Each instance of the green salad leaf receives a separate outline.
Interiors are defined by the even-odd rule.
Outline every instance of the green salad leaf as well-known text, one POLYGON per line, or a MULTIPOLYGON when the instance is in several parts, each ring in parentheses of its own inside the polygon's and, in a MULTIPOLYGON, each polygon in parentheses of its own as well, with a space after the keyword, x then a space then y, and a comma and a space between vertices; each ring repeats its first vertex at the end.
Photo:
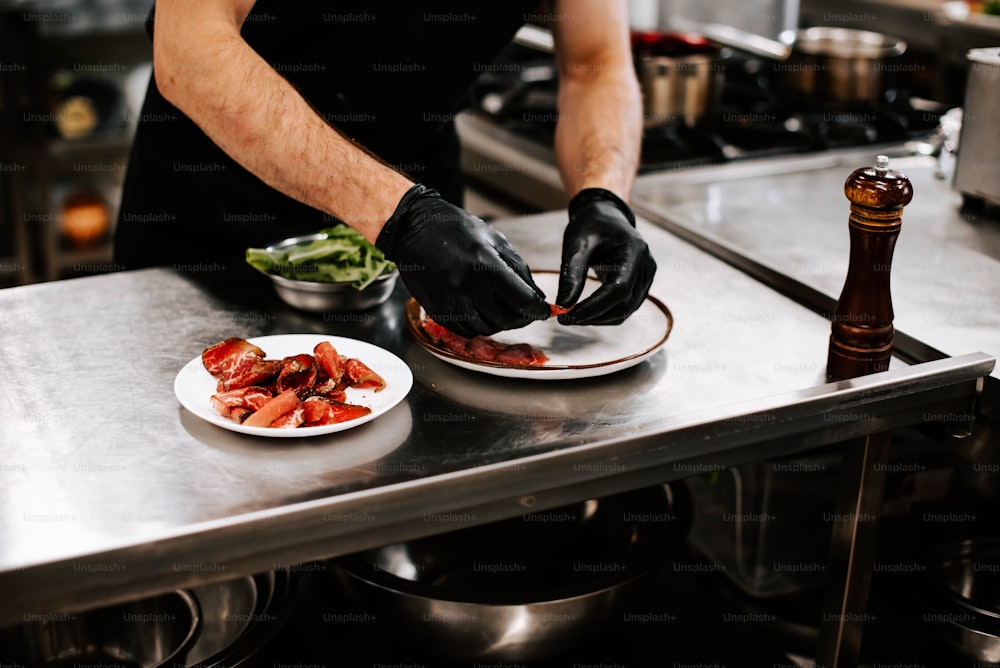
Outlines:
POLYGON ((248 248, 246 252, 246 262, 262 272, 276 274, 290 279, 320 282, 349 282, 358 290, 363 289, 380 276, 391 272, 396 268, 392 262, 386 259, 382 252, 369 242, 356 229, 341 223, 320 231, 324 238, 290 246, 282 249, 248 248))

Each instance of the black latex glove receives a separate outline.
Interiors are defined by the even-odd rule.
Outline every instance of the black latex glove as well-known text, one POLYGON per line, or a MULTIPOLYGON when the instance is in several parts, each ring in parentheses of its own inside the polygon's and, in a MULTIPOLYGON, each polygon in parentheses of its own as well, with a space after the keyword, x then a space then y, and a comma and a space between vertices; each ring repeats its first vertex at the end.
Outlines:
POLYGON ((543 294, 533 281, 528 267, 502 233, 475 216, 443 200, 438 192, 416 184, 403 196, 394 213, 381 230, 375 244, 388 258, 396 263, 404 283, 429 316, 440 324, 463 336, 489 335, 498 331, 522 327, 533 321, 549 317, 550 311, 543 294))
POLYGON ((566 325, 619 325, 640 306, 646 297, 656 271, 656 265, 646 243, 636 231, 634 215, 626 203, 610 191, 598 188, 589 188, 579 192, 568 205, 569 222, 564 232, 560 281, 556 303, 564 307, 575 305, 570 312, 559 316, 559 323, 566 325), (584 288, 588 268, 592 268, 602 284, 591 296, 576 304, 584 288))

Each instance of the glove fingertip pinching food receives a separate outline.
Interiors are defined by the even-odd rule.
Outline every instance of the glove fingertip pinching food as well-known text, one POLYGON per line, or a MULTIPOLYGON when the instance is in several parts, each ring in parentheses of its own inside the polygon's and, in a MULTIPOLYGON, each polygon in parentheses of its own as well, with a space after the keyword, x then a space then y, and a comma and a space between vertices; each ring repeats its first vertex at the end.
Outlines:
POLYGON ((636 230, 634 212, 617 194, 602 188, 588 188, 579 192, 571 201, 568 208, 569 221, 564 233, 560 282, 557 303, 562 306, 572 305, 582 292, 588 269, 593 269, 602 284, 596 291, 559 318, 560 325, 618 325, 638 309, 646 298, 656 270, 656 265, 645 242, 636 230))

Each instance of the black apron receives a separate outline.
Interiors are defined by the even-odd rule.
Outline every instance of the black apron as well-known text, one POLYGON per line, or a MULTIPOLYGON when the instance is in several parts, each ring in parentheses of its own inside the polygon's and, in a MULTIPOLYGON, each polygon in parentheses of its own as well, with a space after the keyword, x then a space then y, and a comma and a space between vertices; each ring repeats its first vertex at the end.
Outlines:
MULTIPOLYGON (((453 116, 465 106, 472 83, 486 70, 529 16, 539 0, 432 0, 417 2, 394 0, 302 1, 258 0, 241 31, 248 44, 289 81, 329 124, 414 180, 439 190, 451 202, 462 205, 463 184, 459 164, 459 143, 453 116)), ((279 193, 245 170, 214 144, 189 118, 165 100, 151 79, 133 143, 115 234, 115 262, 129 269, 166 264, 180 271, 244 271, 244 250, 313 231, 336 222, 330 216, 279 193)))

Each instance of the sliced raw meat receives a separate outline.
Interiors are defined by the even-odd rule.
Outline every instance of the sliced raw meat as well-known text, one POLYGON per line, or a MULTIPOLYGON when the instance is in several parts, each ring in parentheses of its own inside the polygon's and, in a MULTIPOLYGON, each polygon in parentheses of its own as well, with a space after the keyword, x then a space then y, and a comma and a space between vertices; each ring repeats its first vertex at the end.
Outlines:
POLYGON ((534 366, 540 366, 545 364, 550 360, 547 356, 539 350, 528 344, 522 343, 507 346, 496 355, 496 361, 502 363, 511 365, 534 366))
POLYGON ((377 392, 383 390, 386 384, 383 378, 358 359, 351 358, 346 361, 344 365, 345 376, 348 378, 348 386, 358 388, 369 388, 373 389, 377 392))
POLYGON ((371 408, 364 406, 346 403, 331 402, 332 411, 333 411, 334 422, 341 423, 363 417, 371 413, 371 408))
POLYGON ((377 392, 385 387, 385 380, 359 359, 345 359, 328 341, 316 345, 312 355, 303 353, 278 360, 265 358, 263 350, 243 339, 232 337, 203 350, 202 361, 207 371, 217 379, 217 393, 210 397, 211 404, 220 415, 249 426, 258 427, 289 428, 327 425, 356 419, 372 413, 369 407, 347 403, 346 388, 372 389, 377 392))
POLYGON ((235 365, 221 375, 217 388, 221 392, 229 391, 252 386, 265 386, 274 381, 281 369, 281 361, 263 359, 253 354, 247 354, 237 360, 235 365))
POLYGON ((269 426, 273 428, 296 428, 304 423, 304 410, 301 404, 289 411, 272 422, 269 426))
POLYGON ((478 336, 469 340, 464 353, 480 361, 496 361, 497 357, 503 350, 505 346, 500 344, 488 337, 482 336, 478 336))
POLYGON ((281 392, 288 390, 293 390, 301 397, 307 396, 314 386, 317 378, 317 370, 314 359, 310 354, 300 354, 284 358, 277 382, 277 389, 281 392))
POLYGON ((311 426, 327 423, 328 420, 332 420, 332 411, 329 400, 319 396, 312 396, 303 401, 301 405, 304 411, 304 419, 307 424, 311 426))
POLYGON ((205 349, 202 354, 202 362, 208 372, 215 377, 223 374, 245 355, 250 354, 263 359, 265 355, 264 351, 255 345, 250 343, 244 339, 236 337, 231 337, 205 349))
POLYGON ((212 404, 221 415, 229 417, 234 408, 243 408, 252 412, 257 410, 270 400, 273 396, 268 391, 261 387, 251 386, 220 393, 211 397, 212 404))
POLYGON ((318 365, 335 384, 340 381, 344 371, 344 358, 340 356, 332 344, 328 342, 321 342, 315 346, 313 354, 318 365))
POLYGON ((508 344, 497 341, 490 337, 480 336, 468 339, 452 332, 429 318, 424 318, 422 325, 425 332, 437 343, 444 346, 451 351, 477 361, 498 363, 516 366, 544 366, 550 359, 542 351, 526 343, 508 344))
POLYGON ((422 322, 422 326, 426 333, 436 342, 442 345, 448 350, 457 354, 466 354, 466 350, 469 340, 449 330, 430 318, 425 318, 422 322))
POLYGON ((245 426, 264 427, 268 427, 273 422, 286 413, 297 408, 299 401, 297 395, 293 390, 288 390, 276 396, 247 418, 243 423, 245 426))
POLYGON ((570 311, 573 307, 563 307, 556 304, 550 304, 550 317, 556 317, 566 313, 570 311))
POLYGON ((369 414, 371 409, 364 406, 332 401, 319 397, 311 397, 302 403, 305 417, 305 425, 310 426, 320 426, 353 420, 369 414))

